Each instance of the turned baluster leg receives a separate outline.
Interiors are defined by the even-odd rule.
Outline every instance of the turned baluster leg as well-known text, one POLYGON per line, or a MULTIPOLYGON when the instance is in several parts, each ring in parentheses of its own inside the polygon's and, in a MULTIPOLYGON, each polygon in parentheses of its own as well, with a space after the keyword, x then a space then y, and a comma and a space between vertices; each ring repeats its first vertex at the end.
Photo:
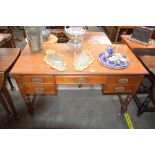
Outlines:
POLYGON ((127 111, 128 107, 128 105, 129 105, 131 100, 133 97, 134 96, 130 94, 128 95, 127 96, 124 102, 120 94, 118 95, 121 105, 121 114, 123 114, 127 111))
POLYGON ((33 98, 31 102, 28 94, 24 94, 21 96, 23 96, 25 103, 28 109, 28 112, 32 115, 34 115, 35 111, 35 103, 36 95, 33 95, 33 98))
POLYGON ((31 106, 31 102, 28 94, 22 94, 23 98, 28 109, 28 112, 31 113, 32 113, 31 106))
MULTIPOLYGON (((16 80, 19 90, 20 88, 20 92, 24 100, 25 104, 27 107, 28 111, 30 114, 34 114, 34 109, 31 102, 29 95, 25 93, 24 88, 23 90, 22 84, 19 78, 18 77, 14 79, 16 80)), ((33 102, 33 101, 32 100, 32 102, 33 102)))
POLYGON ((128 104, 129 105, 131 100, 133 96, 131 94, 127 95, 127 96, 124 102, 121 106, 121 112, 122 114, 126 112, 128 108, 128 104))
POLYGON ((29 106, 29 113, 33 115, 35 112, 35 104, 36 96, 38 95, 34 94, 32 100, 32 101, 29 106))

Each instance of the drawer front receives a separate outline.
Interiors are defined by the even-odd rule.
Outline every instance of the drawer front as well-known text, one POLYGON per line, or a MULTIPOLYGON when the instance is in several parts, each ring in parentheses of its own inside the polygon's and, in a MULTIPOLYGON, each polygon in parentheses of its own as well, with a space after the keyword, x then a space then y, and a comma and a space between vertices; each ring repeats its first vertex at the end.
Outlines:
POLYGON ((103 91, 105 93, 117 93, 115 94, 120 93, 135 93, 137 90, 139 85, 121 85, 107 84, 109 85, 105 85, 103 91))
POLYGON ((108 79, 108 83, 113 84, 133 84, 138 83, 144 78, 141 76, 109 76, 108 79))
POLYGON ((53 76, 41 76, 37 75, 39 76, 23 76, 20 78, 23 84, 33 84, 48 83, 53 84, 54 82, 55 81, 53 76))
POLYGON ((57 94, 57 89, 56 85, 42 85, 36 84, 38 85, 23 85, 24 92, 28 94, 57 94))
POLYGON ((56 83, 59 84, 105 84, 107 79, 107 77, 99 77, 95 76, 97 77, 93 76, 95 77, 91 76, 93 77, 83 76, 57 76, 56 79, 56 83))

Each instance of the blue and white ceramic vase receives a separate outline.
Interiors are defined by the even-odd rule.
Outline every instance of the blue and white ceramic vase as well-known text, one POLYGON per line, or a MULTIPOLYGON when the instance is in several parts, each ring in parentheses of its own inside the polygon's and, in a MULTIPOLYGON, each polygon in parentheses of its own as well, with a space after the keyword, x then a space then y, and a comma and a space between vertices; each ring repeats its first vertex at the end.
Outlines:
POLYGON ((113 54, 114 50, 112 46, 108 46, 106 50, 105 51, 106 57, 109 57, 113 54))

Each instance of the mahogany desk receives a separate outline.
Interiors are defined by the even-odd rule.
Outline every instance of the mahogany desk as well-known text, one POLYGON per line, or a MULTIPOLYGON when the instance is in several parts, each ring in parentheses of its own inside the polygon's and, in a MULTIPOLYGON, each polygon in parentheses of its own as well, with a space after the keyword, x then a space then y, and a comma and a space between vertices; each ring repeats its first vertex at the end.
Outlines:
POLYGON ((6 79, 9 72, 12 67, 19 56, 20 54, 20 49, 18 48, 0 48, 0 101, 5 109, 8 115, 11 115, 11 113, 7 105, 9 105, 12 111, 17 118, 18 115, 16 111, 15 107, 12 100, 6 87, 6 79))
POLYGON ((44 45, 44 49, 40 52, 36 53, 35 52, 31 52, 28 46, 26 46, 21 55, 14 66, 11 71, 11 75, 15 78, 20 91, 27 106, 29 113, 33 114, 35 109, 34 104, 35 99, 36 95, 45 94, 51 94, 56 95, 58 92, 57 86, 63 84, 68 84, 66 85, 75 84, 98 84, 102 86, 102 92, 106 94, 118 94, 119 98, 121 102, 121 113, 126 112, 128 106, 133 96, 136 92, 145 74, 147 74, 146 70, 139 61, 136 57, 126 45, 114 45, 117 51, 123 53, 128 56, 131 61, 130 66, 126 69, 121 70, 117 70, 109 69, 101 65, 98 59, 99 53, 104 51, 107 47, 107 45, 99 44, 91 45, 93 44, 85 44, 83 48, 88 48, 91 50, 95 60, 88 68, 81 72, 74 70, 73 61, 73 53, 70 51, 68 51, 68 46, 64 43, 54 43, 52 44, 48 44, 44 45), (68 65, 66 71, 60 72, 55 69, 53 69, 43 61, 44 55, 45 57, 45 52, 47 48, 51 48, 64 55, 68 65), (122 99, 121 94, 128 94, 124 102, 122 99), (30 97, 33 93, 33 98, 31 102, 30 97))
POLYGON ((128 35, 122 35, 122 43, 124 43, 128 45, 128 46, 134 53, 139 59, 146 69, 148 70, 149 74, 148 76, 147 76, 152 84, 149 87, 148 85, 144 87, 144 84, 143 86, 148 94, 148 95, 143 103, 141 103, 137 96, 138 95, 134 95, 134 99, 137 105, 138 109, 138 116, 142 114, 144 112, 155 112, 155 107, 151 107, 147 105, 151 102, 150 101, 155 104, 155 40, 152 40, 152 44, 147 46, 131 41, 127 39, 128 35))

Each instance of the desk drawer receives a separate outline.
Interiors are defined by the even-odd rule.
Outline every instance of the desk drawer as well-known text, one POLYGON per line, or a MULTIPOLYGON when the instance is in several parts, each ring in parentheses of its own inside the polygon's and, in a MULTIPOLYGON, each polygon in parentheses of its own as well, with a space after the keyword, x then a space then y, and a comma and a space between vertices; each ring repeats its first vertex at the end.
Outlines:
POLYGON ((126 85, 128 84, 124 85, 121 85, 109 84, 104 86, 104 91, 103 89, 104 93, 135 93, 137 90, 139 85, 133 85, 135 84, 131 85, 126 85))
POLYGON ((59 84, 104 84, 106 82, 107 78, 108 77, 103 77, 93 76, 95 77, 91 76, 93 77, 85 76, 57 76, 56 79, 56 83, 59 84))
POLYGON ((44 85, 39 84, 35 85, 23 85, 24 92, 28 94, 57 94, 57 89, 56 85, 44 85))
POLYGON ((23 84, 40 84, 47 83, 54 84, 54 80, 55 81, 53 76, 41 76, 37 75, 35 76, 21 76, 20 78, 23 84))
POLYGON ((143 78, 143 76, 131 76, 125 75, 127 76, 109 76, 108 79, 108 83, 113 84, 132 84, 139 83, 143 78))

